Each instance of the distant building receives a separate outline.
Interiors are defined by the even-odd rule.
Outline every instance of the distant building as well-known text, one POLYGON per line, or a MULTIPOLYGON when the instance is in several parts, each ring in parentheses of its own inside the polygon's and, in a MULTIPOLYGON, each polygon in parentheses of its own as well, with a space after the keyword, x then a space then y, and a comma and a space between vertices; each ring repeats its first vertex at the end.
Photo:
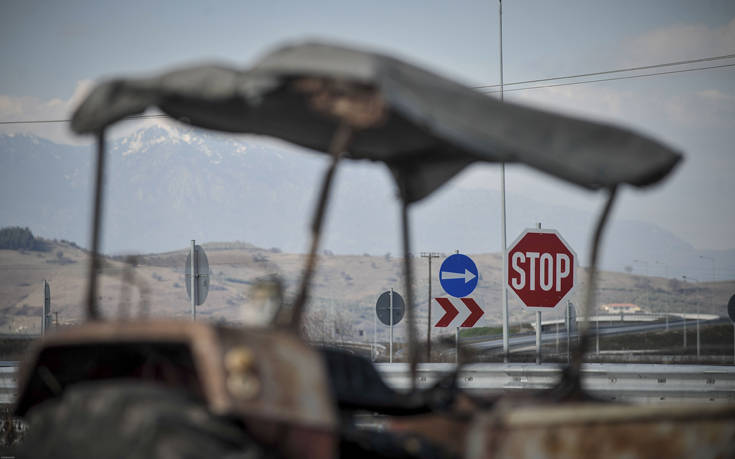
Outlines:
POLYGON ((633 314, 638 313, 642 311, 641 307, 635 304, 629 303, 612 303, 610 304, 603 304, 600 308, 604 311, 611 314, 633 314))

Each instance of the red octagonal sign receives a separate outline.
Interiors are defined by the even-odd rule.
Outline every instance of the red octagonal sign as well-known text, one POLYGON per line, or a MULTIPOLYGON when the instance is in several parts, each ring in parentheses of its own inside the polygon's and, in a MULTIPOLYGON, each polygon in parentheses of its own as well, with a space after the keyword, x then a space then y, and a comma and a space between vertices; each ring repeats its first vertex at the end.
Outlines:
POLYGON ((506 263, 506 284, 522 303, 528 308, 553 309, 570 295, 575 285, 576 279, 576 254, 560 235, 557 231, 549 229, 528 229, 522 233, 516 241, 509 248, 506 263))

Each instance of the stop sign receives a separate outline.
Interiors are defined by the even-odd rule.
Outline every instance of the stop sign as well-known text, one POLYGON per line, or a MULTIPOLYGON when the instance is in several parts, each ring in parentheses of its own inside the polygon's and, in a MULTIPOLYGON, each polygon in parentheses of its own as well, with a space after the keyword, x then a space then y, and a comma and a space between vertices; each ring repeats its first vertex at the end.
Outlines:
POLYGON ((506 263, 506 284, 522 303, 529 308, 553 309, 570 295, 576 282, 576 254, 560 235, 557 231, 550 229, 528 229, 522 233, 514 243, 509 247, 506 263))

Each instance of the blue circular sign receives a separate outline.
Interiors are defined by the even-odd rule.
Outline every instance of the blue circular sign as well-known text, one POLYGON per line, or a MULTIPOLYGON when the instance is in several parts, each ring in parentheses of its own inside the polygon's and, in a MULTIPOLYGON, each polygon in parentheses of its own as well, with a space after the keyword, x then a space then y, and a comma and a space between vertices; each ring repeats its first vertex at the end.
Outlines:
POLYGON ((478 281, 478 270, 473 260, 467 256, 462 254, 454 254, 445 259, 440 268, 440 282, 442 287, 446 293, 454 297, 460 298, 467 297, 476 288, 478 281))

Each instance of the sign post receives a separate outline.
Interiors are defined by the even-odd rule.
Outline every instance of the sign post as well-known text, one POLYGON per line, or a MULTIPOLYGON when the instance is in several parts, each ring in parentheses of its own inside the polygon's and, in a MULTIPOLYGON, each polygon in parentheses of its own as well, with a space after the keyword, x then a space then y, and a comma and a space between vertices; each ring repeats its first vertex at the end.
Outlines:
POLYGON ((728 302, 728 314, 730 319, 733 323, 733 363, 735 366, 735 295, 732 295, 728 302))
POLYGON ((50 327, 51 317, 50 302, 51 300, 50 287, 47 281, 44 279, 44 302, 42 314, 41 333, 44 336, 46 332, 50 327))
POLYGON ((457 253, 446 258, 440 268, 440 284, 447 294, 459 298, 467 297, 476 288, 478 281, 478 270, 473 260, 469 256, 457 253))
POLYGON ((542 329, 541 331, 542 324, 541 315, 541 311, 536 311, 536 364, 540 364, 542 359, 541 344, 541 335, 542 329))
POLYGON ((394 322, 393 324, 394 319, 393 308, 393 299, 394 293, 391 287, 389 300, 390 316, 390 354, 389 363, 392 363, 393 357, 393 330, 394 322))
POLYGON ((556 230, 542 229, 539 223, 537 228, 525 230, 509 248, 504 267, 506 274, 505 284, 525 307, 536 311, 536 343, 537 363, 541 364, 541 311, 554 309, 571 295, 576 282, 576 254, 556 230))
POLYGON ((191 274, 190 283, 191 313, 192 321, 196 321, 196 300, 198 295, 197 288, 196 277, 198 273, 197 271, 196 254, 196 247, 195 240, 191 240, 190 263, 191 274))
POLYGON ((389 350, 389 363, 392 363, 393 357, 393 327, 401 321, 405 313, 405 303, 401 295, 394 292, 391 287, 390 291, 383 292, 379 297, 376 303, 376 316, 383 324, 390 327, 389 350))
POLYGON ((434 327, 455 327, 455 360, 459 365, 460 357, 460 328, 472 328, 485 313, 473 298, 467 297, 476 289, 479 279, 479 274, 477 266, 471 258, 458 252, 451 255, 444 260, 440 268, 440 284, 446 293, 460 300, 462 305, 466 308, 467 314, 463 308, 457 309, 450 298, 435 298, 444 313, 434 327))
POLYGON ((571 335, 573 335, 575 331, 576 321, 576 314, 575 309, 573 305, 570 300, 567 304, 566 313, 566 319, 567 341, 567 363, 571 362, 570 361, 571 355, 571 335))
POLYGON ((576 254, 556 230, 549 229, 528 229, 521 234, 508 251, 508 271, 506 283, 517 298, 526 308, 537 311, 552 310, 570 296, 576 283, 576 254))
MULTIPOLYGON (((541 340, 542 326, 542 322, 541 311, 537 309, 536 314, 536 363, 540 365, 542 360, 541 340)), ((537 223, 537 229, 541 229, 541 223, 537 223)))
POLYGON ((185 265, 185 274, 187 295, 191 298, 191 314, 192 320, 196 320, 196 306, 203 304, 208 294, 209 282, 209 269, 208 260, 203 248, 195 243, 192 239, 190 251, 187 257, 185 265))

